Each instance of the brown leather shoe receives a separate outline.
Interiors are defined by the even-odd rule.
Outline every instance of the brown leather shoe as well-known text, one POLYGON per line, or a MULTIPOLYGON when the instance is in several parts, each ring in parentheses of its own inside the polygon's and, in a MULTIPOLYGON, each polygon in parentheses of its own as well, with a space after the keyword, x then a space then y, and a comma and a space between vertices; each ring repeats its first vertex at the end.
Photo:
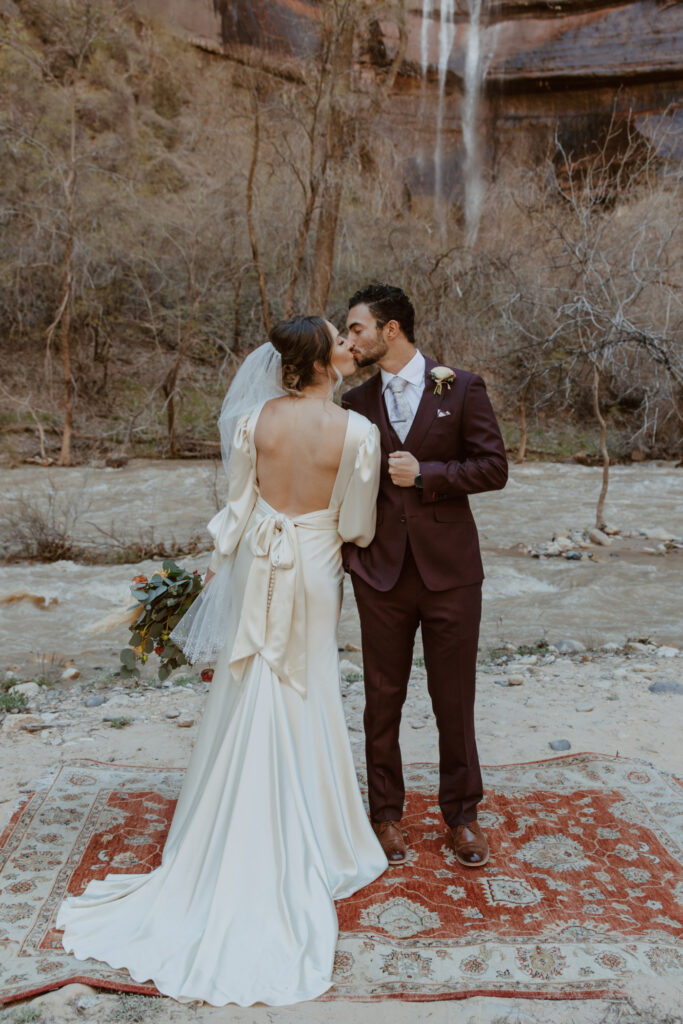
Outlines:
POLYGON ((407 860, 407 847, 400 828, 400 821, 389 821, 371 822, 374 831, 378 838, 390 865, 401 865, 407 860))
POLYGON ((453 843, 453 847, 456 858, 462 866, 473 868, 482 867, 488 862, 490 854, 487 840, 478 823, 474 821, 469 823, 456 826, 450 829, 453 843))

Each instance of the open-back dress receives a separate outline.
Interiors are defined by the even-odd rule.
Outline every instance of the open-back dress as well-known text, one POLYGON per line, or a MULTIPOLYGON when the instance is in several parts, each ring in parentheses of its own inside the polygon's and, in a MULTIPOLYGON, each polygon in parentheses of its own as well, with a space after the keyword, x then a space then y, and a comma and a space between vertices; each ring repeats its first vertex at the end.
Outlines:
POLYGON ((208 525, 216 543, 211 565, 218 571, 224 558, 232 558, 232 598, 226 644, 219 656, 201 725, 159 867, 149 874, 115 874, 90 882, 82 895, 64 900, 57 917, 65 948, 81 960, 91 957, 128 971, 136 982, 152 980, 160 992, 181 1000, 202 1000, 214 1005, 288 1004, 316 997, 330 987, 337 931, 334 902, 371 883, 388 865, 367 818, 357 781, 341 701, 337 640, 343 573, 340 548, 343 540, 366 546, 373 537, 379 472, 378 429, 357 413, 350 411, 341 459, 329 507, 297 516, 284 515, 265 502, 258 491, 254 434, 261 405, 239 422, 233 443, 228 504, 208 525))

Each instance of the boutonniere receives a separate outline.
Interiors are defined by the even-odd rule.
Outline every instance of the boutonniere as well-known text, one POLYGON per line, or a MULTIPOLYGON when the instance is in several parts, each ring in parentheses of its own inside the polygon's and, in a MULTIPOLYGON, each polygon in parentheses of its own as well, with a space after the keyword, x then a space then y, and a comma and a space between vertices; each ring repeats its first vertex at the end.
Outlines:
POLYGON ((444 383, 450 389, 451 385, 455 382, 456 374, 449 367, 443 366, 436 366, 430 372, 430 377, 434 384, 434 394, 441 395, 444 383))

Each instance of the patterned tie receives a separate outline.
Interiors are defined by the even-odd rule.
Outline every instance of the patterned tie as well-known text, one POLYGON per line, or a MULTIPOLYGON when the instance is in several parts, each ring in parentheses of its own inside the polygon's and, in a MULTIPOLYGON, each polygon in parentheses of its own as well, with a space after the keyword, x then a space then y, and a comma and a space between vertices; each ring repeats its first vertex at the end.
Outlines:
POLYGON ((404 442, 410 428, 412 420, 412 412, 405 391, 409 382, 405 379, 398 376, 393 376, 386 387, 391 392, 392 398, 390 404, 389 415, 390 421, 400 440, 404 442))

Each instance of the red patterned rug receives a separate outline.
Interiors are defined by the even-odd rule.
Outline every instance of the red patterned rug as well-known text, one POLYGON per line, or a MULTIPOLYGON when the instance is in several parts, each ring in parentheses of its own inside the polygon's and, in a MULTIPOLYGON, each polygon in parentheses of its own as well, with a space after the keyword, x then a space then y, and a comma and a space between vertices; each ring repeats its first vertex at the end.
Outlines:
MULTIPOLYGON (((492 857, 485 869, 467 870, 455 863, 436 801, 438 777, 434 765, 411 765, 406 770, 409 795, 404 823, 411 846, 409 861, 338 906, 340 932, 333 989, 323 998, 430 1000, 485 995, 567 998, 618 997, 625 982, 640 976, 683 977, 683 876, 682 872, 683 790, 676 780, 642 763, 583 753, 540 763, 485 768, 486 800, 479 815, 491 841, 492 857)), ((63 952, 54 920, 64 894, 81 892, 89 880, 114 871, 151 870, 158 864, 182 777, 181 770, 117 766, 82 759, 63 765, 51 781, 29 794, 0 835, 0 1004, 77 981, 111 989, 156 993, 154 986, 134 984, 126 973, 91 960, 82 964, 63 952)))

